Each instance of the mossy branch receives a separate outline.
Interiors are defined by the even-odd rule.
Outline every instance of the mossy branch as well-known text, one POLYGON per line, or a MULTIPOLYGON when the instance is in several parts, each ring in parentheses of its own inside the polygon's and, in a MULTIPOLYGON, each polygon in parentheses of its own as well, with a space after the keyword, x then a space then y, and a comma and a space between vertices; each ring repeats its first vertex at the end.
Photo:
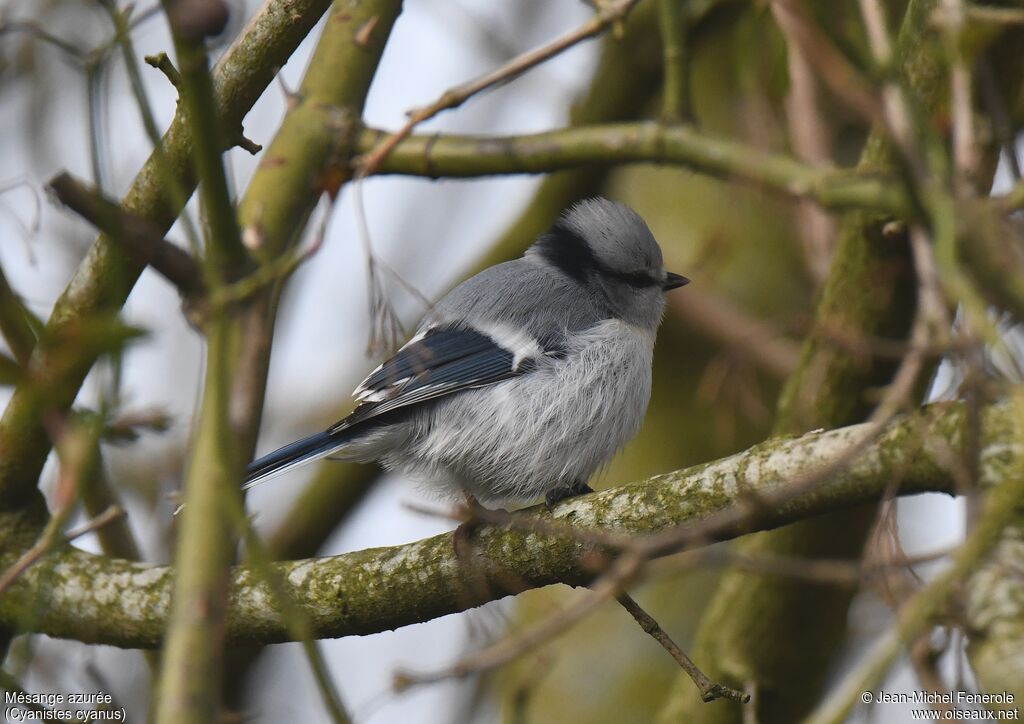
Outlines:
POLYGON ((323 193, 334 195, 349 176, 347 169, 339 169, 338 161, 350 155, 365 96, 384 45, 401 7, 400 0, 362 0, 331 14, 329 25, 330 31, 317 46, 295 100, 263 158, 240 205, 239 212, 247 243, 258 257, 265 260, 278 255, 300 236, 312 210, 323 193))
MULTIPOLYGON (((839 459, 866 432, 863 424, 831 431, 769 441, 727 458, 564 502, 553 511, 554 520, 581 529, 580 538, 550 537, 528 530, 483 526, 475 536, 476 568, 468 571, 457 559, 450 533, 399 546, 365 550, 332 557, 274 564, 287 583, 288 595, 305 609, 317 638, 366 634, 408 625, 471 608, 521 590, 559 583, 582 585, 595 576, 593 544, 587 543, 585 531, 594 529, 639 536, 664 531, 779 492, 783 487, 839 459)), ((89 642, 136 648, 159 646, 168 614, 173 568, 121 561, 70 550, 38 564, 0 599, 0 625, 89 642)), ((935 490, 952 494, 956 484, 945 468, 964 431, 964 406, 951 404, 928 407, 919 414, 890 422, 878 438, 842 470, 777 506, 761 509, 743 525, 717 531, 714 539, 726 539, 755 528, 766 529, 879 499, 899 475, 901 495, 935 490)), ((262 576, 243 565, 233 570, 226 636, 235 643, 265 644, 289 640, 288 629, 262 576)), ((1019 466, 1021 453, 1012 407, 998 403, 983 410, 980 478, 985 485, 996 485, 1019 466)), ((541 507, 518 514, 552 519, 541 507)))

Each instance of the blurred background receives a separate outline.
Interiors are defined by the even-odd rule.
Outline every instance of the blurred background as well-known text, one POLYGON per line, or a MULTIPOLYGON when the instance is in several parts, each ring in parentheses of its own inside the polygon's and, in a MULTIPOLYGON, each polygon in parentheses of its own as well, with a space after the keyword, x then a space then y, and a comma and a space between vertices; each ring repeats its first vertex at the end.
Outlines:
MULTIPOLYGON (((385 177, 367 180, 363 192, 374 252, 412 288, 391 280, 386 293, 408 332, 432 301, 482 265, 516 256, 573 199, 599 193, 630 204, 645 218, 665 251, 667 267, 695 281, 672 298, 655 352, 655 392, 643 431, 601 476, 595 487, 634 480, 740 451, 768 435, 781 382, 795 366, 835 237, 835 219, 817 209, 743 186, 672 168, 631 166, 526 177, 434 181, 385 177)), ((64 169, 119 197, 151 151, 119 52, 94 56, 112 37, 109 19, 94 2, 6 1, 0 5, 0 263, 11 285, 44 320, 94 237, 94 230, 47 199, 42 187, 64 169)), ((472 611, 387 633, 322 642, 332 675, 357 722, 647 722, 660 710, 678 668, 617 606, 608 605, 553 643, 493 676, 429 685, 398 695, 390 690, 394 672, 435 669, 553 609, 575 592, 559 587, 531 591, 472 611)), ((811 163, 855 164, 868 129, 825 95, 805 64, 794 62, 767 3, 691 2, 692 108, 700 128, 762 148, 789 151, 811 163)), ((121 411, 166 417, 167 428, 105 449, 107 475, 122 497, 144 561, 167 563, 176 526, 172 512, 203 373, 203 342, 182 316, 177 291, 147 270, 124 308, 123 320, 148 332, 125 352, 119 367, 107 362, 95 367, 77 402, 85 407, 114 399, 121 411)), ((326 222, 324 245, 287 287, 276 331, 259 452, 264 452, 322 427, 347 412, 350 390, 381 360, 367 353, 370 330, 366 254, 358 239, 350 185, 333 208, 318 207, 311 230, 326 222)), ((586 21, 593 9, 575 0, 417 0, 405 4, 371 90, 364 119, 374 128, 397 129, 409 109, 430 102, 446 89, 586 21)), ((661 47, 651 2, 641 2, 620 40, 592 40, 419 129, 488 134, 534 132, 576 123, 658 117, 661 47)), ((406 503, 438 505, 408 480, 329 462, 330 471, 304 468, 254 490, 247 503, 260 531, 294 554, 326 555, 411 541, 454 527, 451 521, 411 510, 406 503), (311 528, 287 515, 298 495, 316 477, 340 489, 311 528)), ((140 721, 149 702, 150 670, 141 653, 31 636, 16 640, 6 667, 30 692, 107 690, 140 721)), ((246 666, 236 660, 232 699, 244 721, 327 721, 299 645, 273 645, 246 666)), ((677 555, 656 565, 657 579, 638 588, 635 596, 685 648, 719 572, 707 564, 690 569, 677 555)), ((898 502, 899 539, 909 555, 948 548, 963 537, 963 505, 943 496, 922 496, 898 502)), ((305 41, 244 121, 247 136, 264 145, 274 136, 319 31, 305 41)), ((843 651, 828 679, 835 682, 891 620, 890 607, 868 590, 854 601, 843 651)), ((171 49, 167 25, 158 9, 141 2, 132 36, 138 57, 171 49)), ((829 35, 852 46, 864 41, 855 3, 812 3, 829 35)), ((160 130, 173 117, 177 93, 160 72, 143 65, 142 80, 160 130)), ((240 195, 260 159, 236 148, 227 153, 231 182, 240 195)), ((853 721, 904 722, 910 705, 861 708, 853 721)), ((230 25, 211 52, 220 54, 257 4, 234 0, 230 25)), ((887 691, 920 688, 905 661, 889 675, 887 691)), ((955 673, 962 641, 953 639, 940 667, 955 673)), ((956 375, 945 368, 934 385, 933 397, 948 393, 956 375)), ((1008 187, 1009 173, 1000 168, 995 186, 1008 187)), ((52 486, 56 465, 50 460, 45 483, 52 486)), ((0 406, 9 399, 9 388, 0 387, 0 406)), ((184 241, 177 225, 168 238, 184 241)))

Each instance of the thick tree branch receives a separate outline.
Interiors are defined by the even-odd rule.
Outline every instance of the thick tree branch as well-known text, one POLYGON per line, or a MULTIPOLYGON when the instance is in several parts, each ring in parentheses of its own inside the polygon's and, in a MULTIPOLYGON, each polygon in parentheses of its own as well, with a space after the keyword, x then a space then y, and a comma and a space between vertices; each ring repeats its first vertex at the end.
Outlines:
MULTIPOLYGON (((701 520, 764 495, 775 495, 790 483, 837 461, 865 432, 865 425, 765 442, 744 452, 721 460, 568 501, 554 509, 554 520, 581 529, 580 537, 550 537, 525 529, 508 529, 483 526, 475 536, 476 568, 468 571, 456 557, 450 533, 405 545, 365 550, 333 557, 274 564, 286 581, 289 595, 305 609, 316 637, 336 637, 387 630, 461 611, 529 588, 561 583, 580 585, 594 577, 594 548, 586 539, 586 529, 636 535, 654 533, 701 520)), ((127 647, 155 647, 161 642, 168 610, 173 568, 108 559, 72 549, 38 564, 0 599, 0 624, 55 636, 127 647)), ((715 532, 715 539, 725 539, 755 528, 766 529, 878 499, 898 475, 902 495, 928 491, 954 492, 955 483, 944 467, 961 438, 965 415, 961 405, 940 405, 889 423, 880 436, 845 468, 780 505, 760 508, 748 523, 715 532)), ((233 570, 227 636, 240 643, 271 643, 289 640, 288 629, 262 576, 245 566, 233 570)), ((981 478, 984 485, 996 485, 1019 465, 1020 450, 1013 409, 1004 403, 987 407, 982 416, 981 478)), ((551 520, 543 509, 533 508, 519 516, 534 515, 551 520)))

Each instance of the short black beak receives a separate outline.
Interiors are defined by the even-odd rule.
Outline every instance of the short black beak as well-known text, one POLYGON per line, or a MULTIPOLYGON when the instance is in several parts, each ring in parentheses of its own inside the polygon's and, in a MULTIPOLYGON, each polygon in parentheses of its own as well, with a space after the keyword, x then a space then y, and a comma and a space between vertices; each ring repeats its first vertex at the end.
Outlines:
POLYGON ((662 289, 667 292, 684 286, 690 282, 690 279, 680 275, 671 272, 667 272, 665 281, 662 285, 662 289))

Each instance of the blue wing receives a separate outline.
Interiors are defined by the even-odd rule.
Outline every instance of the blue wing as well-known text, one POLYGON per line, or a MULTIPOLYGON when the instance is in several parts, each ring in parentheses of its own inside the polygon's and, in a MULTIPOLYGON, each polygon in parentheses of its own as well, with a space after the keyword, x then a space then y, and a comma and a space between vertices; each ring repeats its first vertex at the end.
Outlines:
POLYGON ((381 416, 459 391, 495 383, 534 370, 539 356, 561 356, 564 350, 557 342, 547 341, 544 345, 525 334, 496 325, 487 332, 461 327, 435 327, 417 336, 371 374, 354 392, 360 404, 350 415, 326 430, 293 443, 256 460, 248 466, 244 488, 249 488, 286 470, 329 455, 341 449, 366 429, 362 424, 369 421, 370 426, 384 421, 381 416))
POLYGON ((537 341, 522 335, 493 335, 465 327, 437 327, 415 338, 376 370, 357 389, 354 394, 361 402, 354 412, 329 430, 337 432, 383 414, 463 390, 491 384, 534 370, 536 356, 558 354, 560 350, 541 347, 537 341))

